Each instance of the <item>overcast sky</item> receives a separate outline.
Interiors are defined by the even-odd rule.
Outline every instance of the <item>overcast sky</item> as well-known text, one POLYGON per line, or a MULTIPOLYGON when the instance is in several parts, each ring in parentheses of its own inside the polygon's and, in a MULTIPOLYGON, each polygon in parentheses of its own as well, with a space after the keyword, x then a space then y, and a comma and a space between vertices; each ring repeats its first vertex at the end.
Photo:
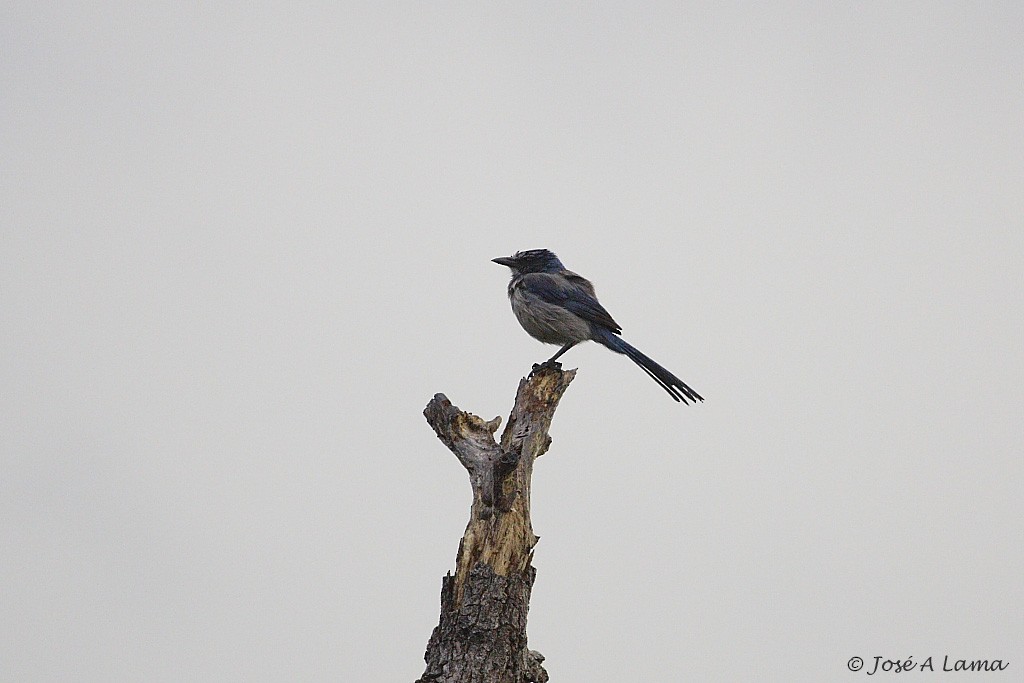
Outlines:
POLYGON ((533 496, 537 578, 527 631, 554 681, 848 681, 850 657, 875 658, 996 659, 1024 671, 1024 6, 1020 2, 692 3, 222 3, 13 3, 0 10, 0 676, 3 681, 414 681, 438 614, 441 577, 451 569, 472 499, 467 474, 427 427, 420 411, 436 391, 481 417, 507 416, 519 378, 553 352, 521 331, 506 301, 507 271, 489 259, 543 246, 591 280, 627 338, 706 397, 700 406, 679 406, 625 358, 590 344, 562 358, 579 372, 554 419, 552 449, 536 465, 533 496))

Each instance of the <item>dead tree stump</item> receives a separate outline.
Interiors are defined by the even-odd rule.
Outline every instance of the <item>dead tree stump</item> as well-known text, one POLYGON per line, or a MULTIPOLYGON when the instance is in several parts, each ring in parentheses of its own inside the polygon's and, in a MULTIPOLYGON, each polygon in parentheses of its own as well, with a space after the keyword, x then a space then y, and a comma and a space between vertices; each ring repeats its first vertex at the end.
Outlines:
POLYGON ((546 452, 551 442, 548 432, 558 402, 575 375, 575 370, 561 371, 558 364, 537 366, 531 376, 520 381, 515 404, 498 445, 493 438, 502 418, 487 421, 457 408, 442 394, 435 395, 423 412, 429 424, 469 473, 473 494, 471 516, 459 547, 454 576, 449 573, 442 581, 440 621, 429 639, 425 655, 426 669, 418 683, 543 683, 549 680, 540 654, 527 648, 526 622, 535 570, 531 562, 536 541, 530 518, 530 488, 534 460, 546 452))

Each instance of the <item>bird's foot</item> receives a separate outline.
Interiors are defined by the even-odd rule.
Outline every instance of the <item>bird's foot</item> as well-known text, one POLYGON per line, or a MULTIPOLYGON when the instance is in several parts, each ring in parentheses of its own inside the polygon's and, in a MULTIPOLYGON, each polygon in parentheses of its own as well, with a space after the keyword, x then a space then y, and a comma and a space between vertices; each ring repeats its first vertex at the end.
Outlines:
POLYGON ((550 360, 537 364, 536 362, 532 367, 531 376, 538 371, 547 369, 560 370, 562 366, 560 362, 548 359, 550 360))

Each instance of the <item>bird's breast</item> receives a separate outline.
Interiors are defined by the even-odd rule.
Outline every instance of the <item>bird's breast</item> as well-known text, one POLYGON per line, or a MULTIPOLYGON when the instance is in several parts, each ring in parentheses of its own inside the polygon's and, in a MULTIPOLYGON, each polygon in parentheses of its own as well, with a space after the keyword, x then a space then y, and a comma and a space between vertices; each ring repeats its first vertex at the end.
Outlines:
POLYGON ((545 343, 562 345, 571 342, 577 343, 591 338, 590 323, 563 307, 546 301, 519 283, 513 282, 509 288, 509 297, 513 311, 524 330, 533 337, 545 343))

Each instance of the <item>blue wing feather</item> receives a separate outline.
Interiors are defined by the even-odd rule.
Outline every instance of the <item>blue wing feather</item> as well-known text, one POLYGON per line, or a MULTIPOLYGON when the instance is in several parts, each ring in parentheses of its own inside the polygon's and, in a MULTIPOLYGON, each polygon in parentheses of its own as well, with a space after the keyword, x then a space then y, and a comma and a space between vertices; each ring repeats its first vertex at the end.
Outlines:
POLYGON ((531 273, 523 276, 518 285, 547 303, 560 306, 589 322, 602 326, 617 334, 621 333, 621 328, 595 297, 592 285, 585 279, 568 271, 559 274, 545 273, 531 273))

